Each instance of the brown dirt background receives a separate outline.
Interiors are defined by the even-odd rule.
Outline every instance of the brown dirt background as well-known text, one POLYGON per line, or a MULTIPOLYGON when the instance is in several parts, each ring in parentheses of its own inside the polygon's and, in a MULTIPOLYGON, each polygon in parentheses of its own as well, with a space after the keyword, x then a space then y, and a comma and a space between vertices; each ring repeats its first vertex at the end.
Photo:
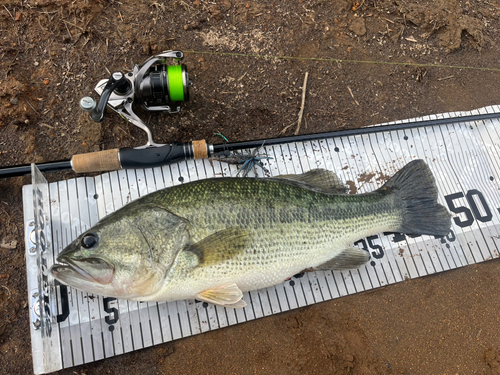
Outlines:
MULTIPOLYGON (((280 136, 282 130, 296 120, 300 107, 304 73, 310 72, 301 134, 357 127, 429 114, 473 109, 500 103, 500 72, 473 68, 499 68, 500 7, 497 1, 429 0, 422 1, 350 0, 298 0, 258 1, 234 0, 120 1, 104 0, 3 0, 0 6, 0 166, 71 158, 72 154, 144 144, 144 133, 110 112, 102 124, 91 123, 78 107, 79 98, 91 94, 94 85, 113 70, 131 71, 134 63, 142 63, 149 55, 168 49, 191 51, 185 58, 193 83, 190 100, 177 115, 138 113, 151 127, 157 141, 167 142, 206 139, 214 144, 221 141, 212 134, 219 131, 232 141, 280 136), (220 53, 395 62, 407 65, 398 65, 235 56, 220 53), (418 63, 468 67, 463 69, 409 65, 418 63)), ((59 374, 170 373, 201 374, 500 374, 500 294, 498 290, 500 263, 496 260, 355 295, 180 340, 64 371, 59 374)), ((32 372, 24 251, 21 186, 30 183, 29 177, 0 180, 0 374, 27 374, 32 372)), ((51 181, 74 177, 70 172, 49 175, 51 181)), ((283 135, 292 135, 294 124, 283 135)))

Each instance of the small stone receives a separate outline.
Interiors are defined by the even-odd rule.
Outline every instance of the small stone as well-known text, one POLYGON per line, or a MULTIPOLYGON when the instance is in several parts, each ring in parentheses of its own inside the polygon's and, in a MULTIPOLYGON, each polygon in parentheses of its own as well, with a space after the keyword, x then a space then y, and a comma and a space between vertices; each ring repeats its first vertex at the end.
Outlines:
POLYGON ((15 249, 17 245, 17 240, 8 241, 4 238, 0 244, 0 247, 6 249, 15 249))
POLYGON ((146 55, 151 55, 152 53, 151 44, 149 40, 144 46, 143 44, 143 53, 146 55))
POLYGON ((19 104, 19 99, 17 97, 13 96, 10 100, 10 102, 12 105, 16 105, 19 104))
POLYGON ((198 29, 201 28, 201 25, 199 21, 194 21, 184 26, 184 30, 198 29))
POLYGON ((220 10, 218 6, 217 5, 213 5, 209 7, 209 11, 214 19, 219 20, 220 20, 223 18, 220 10))
POLYGON ((359 18, 355 20, 349 25, 349 30, 355 34, 359 36, 362 36, 366 34, 366 24, 364 18, 359 18))
POLYGON ((230 9, 232 5, 230 0, 224 0, 222 3, 222 7, 224 12, 226 12, 230 9))

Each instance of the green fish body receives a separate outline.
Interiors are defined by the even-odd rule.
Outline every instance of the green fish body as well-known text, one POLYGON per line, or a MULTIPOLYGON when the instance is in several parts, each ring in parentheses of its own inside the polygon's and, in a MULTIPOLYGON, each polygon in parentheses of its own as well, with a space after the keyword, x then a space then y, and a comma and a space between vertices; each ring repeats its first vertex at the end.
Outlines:
POLYGON ((368 261, 369 255, 366 251, 350 246, 355 240, 386 231, 418 234, 447 235, 451 224, 449 212, 437 202, 437 189, 431 172, 423 161, 417 159, 403 168, 380 189, 366 194, 348 195, 333 173, 325 170, 313 170, 302 175, 273 178, 218 178, 201 180, 161 190, 134 201, 101 221, 93 228, 79 237, 59 255, 58 261, 64 264, 53 266, 52 273, 60 281, 89 292, 122 298, 145 301, 166 301, 196 298, 201 300, 231 307, 243 307, 242 292, 272 286, 308 268, 321 269, 342 269, 357 268, 368 261))

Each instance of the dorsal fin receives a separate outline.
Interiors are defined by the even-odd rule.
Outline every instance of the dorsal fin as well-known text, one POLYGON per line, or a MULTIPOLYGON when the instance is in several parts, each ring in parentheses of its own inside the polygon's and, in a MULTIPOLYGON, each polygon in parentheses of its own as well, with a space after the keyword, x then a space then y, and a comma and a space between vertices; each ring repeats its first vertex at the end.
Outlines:
POLYGON ((338 177, 334 172, 324 169, 313 169, 313 170, 306 172, 302 174, 292 175, 282 175, 275 177, 278 178, 298 182, 302 184, 307 185, 321 191, 322 192, 332 194, 345 194, 347 190, 346 186, 341 183, 338 177))

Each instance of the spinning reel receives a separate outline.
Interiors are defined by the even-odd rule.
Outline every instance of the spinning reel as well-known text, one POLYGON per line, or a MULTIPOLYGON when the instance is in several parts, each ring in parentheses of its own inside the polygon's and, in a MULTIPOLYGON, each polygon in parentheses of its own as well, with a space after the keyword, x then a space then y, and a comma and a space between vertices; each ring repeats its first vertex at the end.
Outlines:
POLYGON ((146 111, 155 112, 164 111, 170 113, 176 113, 180 111, 181 103, 189 100, 189 88, 192 84, 189 79, 186 65, 179 63, 185 55, 180 51, 166 51, 148 59, 141 65, 135 65, 133 71, 125 74, 119 71, 112 73, 109 79, 103 79, 96 85, 95 90, 100 96, 99 104, 92 97, 85 97, 80 100, 80 107, 89 113, 90 117, 93 121, 99 122, 103 121, 107 105, 124 118, 147 133, 148 141, 145 145, 137 148, 159 147, 164 145, 155 143, 150 130, 147 126, 133 111, 132 106, 134 102, 138 104, 146 111), (173 58, 178 64, 172 65, 166 65, 167 58, 173 58))

